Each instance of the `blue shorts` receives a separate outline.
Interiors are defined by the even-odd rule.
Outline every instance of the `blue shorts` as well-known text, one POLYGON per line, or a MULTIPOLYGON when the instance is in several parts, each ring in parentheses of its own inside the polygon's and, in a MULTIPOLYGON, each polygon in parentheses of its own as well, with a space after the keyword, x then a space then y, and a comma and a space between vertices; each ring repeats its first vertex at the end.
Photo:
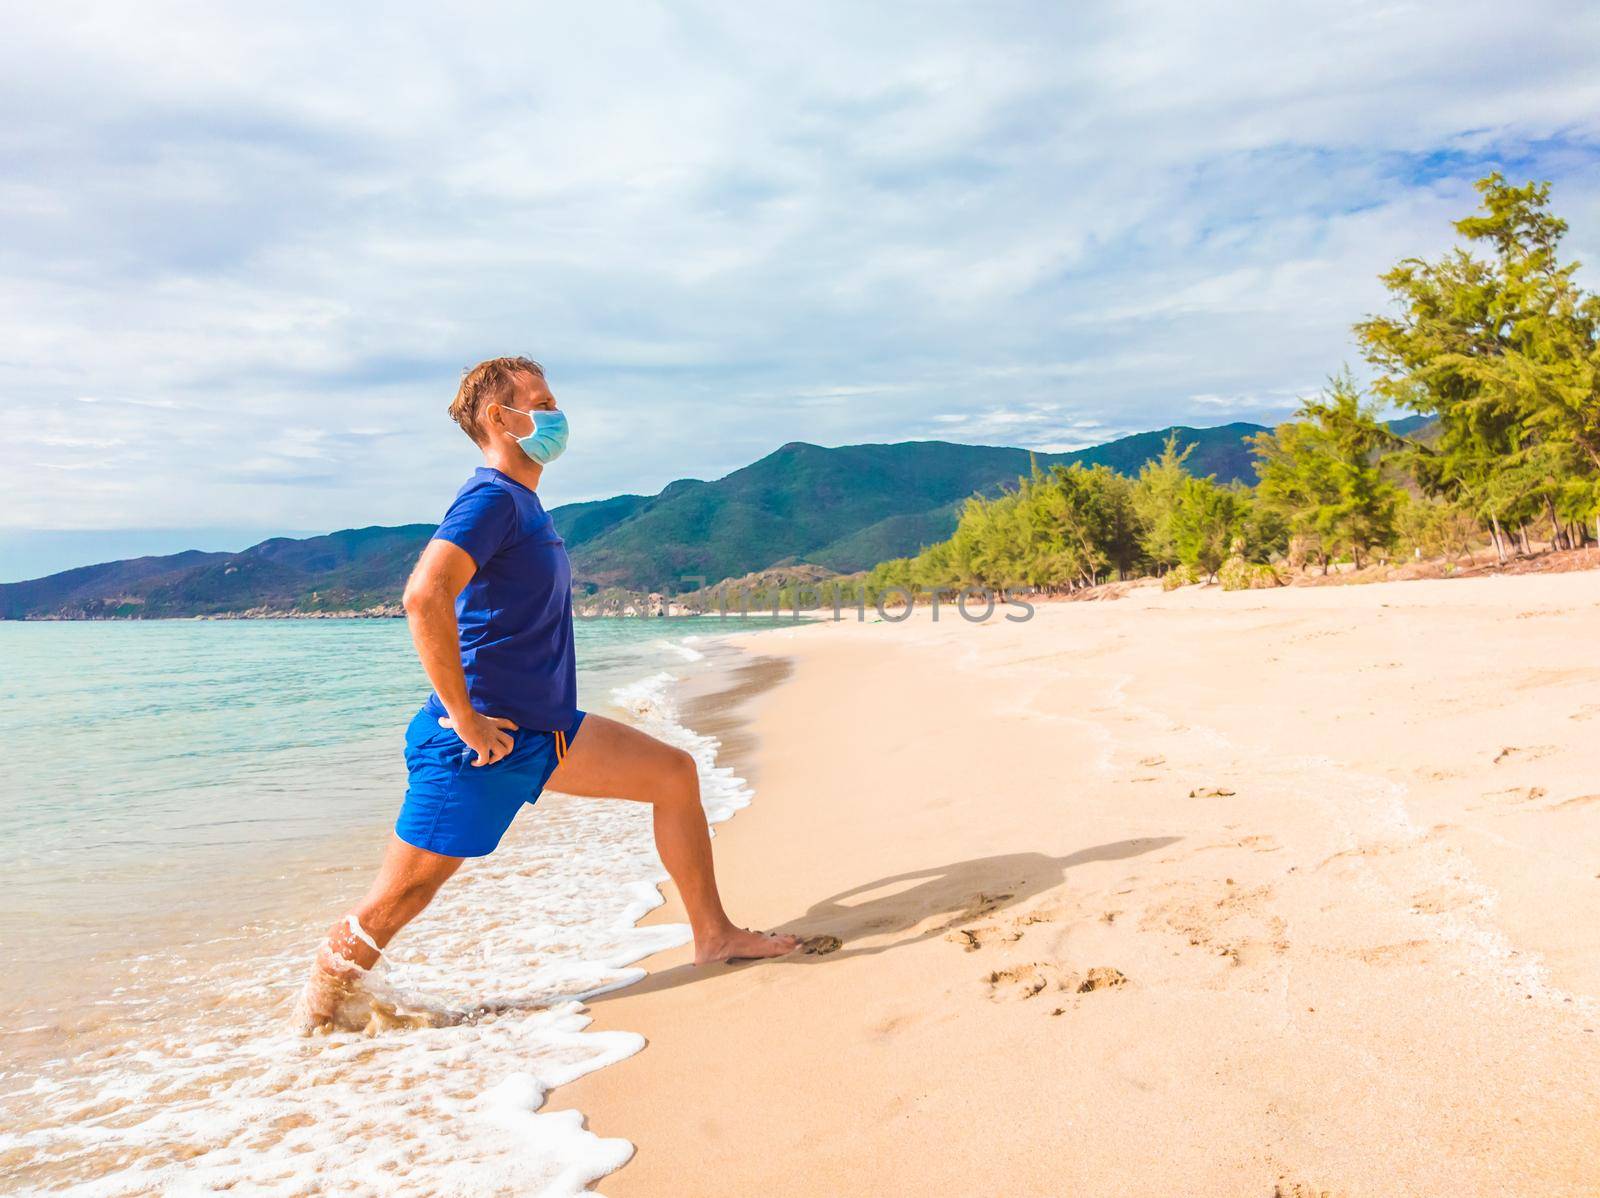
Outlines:
POLYGON ((476 755, 453 730, 441 727, 436 716, 423 709, 411 720, 405 735, 405 758, 409 774, 408 789, 394 832, 405 843, 438 854, 456 857, 479 857, 491 854, 523 805, 535 803, 581 725, 585 713, 579 710, 570 728, 562 732, 519 728, 511 732, 514 744, 510 754, 486 766, 472 765, 476 755))

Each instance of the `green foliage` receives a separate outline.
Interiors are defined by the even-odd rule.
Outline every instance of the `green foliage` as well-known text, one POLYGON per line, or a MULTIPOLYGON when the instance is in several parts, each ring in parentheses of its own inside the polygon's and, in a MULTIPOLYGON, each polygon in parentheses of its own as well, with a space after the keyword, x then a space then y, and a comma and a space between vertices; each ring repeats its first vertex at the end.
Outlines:
POLYGON ((1254 562, 1282 550, 1287 542, 1287 526, 1275 513, 1259 511, 1246 489, 1192 476, 1185 466, 1191 452, 1170 435, 1157 458, 1146 464, 1135 481, 1104 466, 1060 465, 1019 478, 1015 490, 995 498, 969 498, 953 535, 913 557, 880 562, 868 575, 869 594, 894 586, 924 593, 969 587, 1071 590, 1157 570, 1174 584, 1212 577, 1236 548, 1254 562))
POLYGON ((1217 578, 1223 590, 1230 591, 1271 588, 1285 585, 1285 580, 1277 567, 1271 563, 1251 562, 1241 555, 1234 555, 1227 560, 1218 571, 1217 578))
POLYGON ((1496 172, 1478 182, 1482 211, 1455 223, 1458 234, 1490 251, 1486 260, 1460 248, 1434 262, 1408 258, 1383 276, 1399 314, 1366 319, 1355 327, 1367 358, 1383 372, 1374 385, 1379 396, 1419 412, 1437 414, 1441 432, 1434 447, 1415 447, 1411 469, 1424 490, 1459 505, 1489 527, 1503 556, 1506 528, 1547 514, 1556 540, 1577 540, 1580 525, 1596 511, 1593 482, 1600 473, 1600 298, 1583 292, 1575 282, 1577 262, 1561 263, 1557 248, 1568 226, 1548 211, 1549 184, 1510 185, 1496 172))
POLYGON ((1397 550, 1401 557, 1456 558, 1470 556, 1479 539, 1477 520, 1468 512, 1454 504, 1436 498, 1411 496, 1401 491, 1396 509, 1397 550))
POLYGON ((1218 485, 1213 480, 1189 477, 1182 482, 1171 516, 1172 535, 1179 559, 1185 565, 1209 578, 1213 578, 1234 547, 1247 515, 1247 502, 1240 493, 1218 485))
POLYGON ((1288 552, 1292 534, 1287 516, 1276 507, 1260 502, 1258 494, 1256 501, 1249 503, 1239 534, 1242 541, 1242 555, 1250 562, 1261 563, 1285 557, 1288 552))
POLYGON ((1179 450, 1177 436, 1174 432, 1168 438, 1159 457, 1149 462, 1141 469, 1133 497, 1134 508, 1141 524, 1141 545, 1147 557, 1159 568, 1169 568, 1180 563, 1171 520, 1184 482, 1190 476, 1185 464, 1193 451, 1192 444, 1179 450))
POLYGON ((1395 538, 1394 517, 1400 491, 1382 476, 1380 453, 1398 441, 1361 397, 1348 371, 1333 379, 1322 397, 1304 401, 1296 413, 1298 420, 1252 438, 1259 480, 1257 491, 1261 507, 1276 514, 1289 535, 1297 539, 1303 550, 1326 560, 1347 554, 1358 568, 1365 555, 1391 547, 1395 538))
MULTIPOLYGON (((681 591, 692 576, 717 581, 787 562, 816 562, 838 571, 855 571, 951 537, 968 496, 998 497, 1002 484, 1035 467, 1100 466, 1132 475, 1158 451, 1165 433, 1143 433, 1069 453, 1034 455, 1023 449, 927 441, 829 448, 796 442, 716 481, 680 480, 655 496, 585 505, 568 519, 565 507, 551 513, 565 538, 569 525, 583 536, 567 538, 575 577, 584 587, 619 586, 637 590, 681 591)), ((1212 429, 1182 431, 1197 447, 1194 454, 1222 477, 1244 477, 1250 456, 1244 439, 1259 426, 1235 424, 1212 429)))
POLYGON ((1127 577, 1142 564, 1141 525, 1134 504, 1135 482, 1103 465, 1085 466, 1076 463, 1042 472, 1036 463, 1030 475, 1018 479, 1016 490, 992 499, 977 495, 969 499, 951 538, 929 547, 914 558, 899 558, 878 564, 868 575, 869 590, 895 587, 928 591, 968 587, 1056 589, 1092 585, 1110 576, 1127 577))
MULTIPOLYGON (((963 587, 1069 589, 1153 571, 1173 586, 1226 572, 1225 584, 1265 585, 1269 560, 1362 560, 1391 553, 1464 556, 1485 528, 1504 556, 1513 532, 1546 526, 1555 545, 1577 545, 1600 532, 1600 298, 1577 286, 1577 263, 1559 259, 1566 223, 1549 212, 1549 184, 1515 186, 1494 173, 1479 181, 1481 209, 1454 225, 1469 245, 1433 260, 1405 259, 1383 276, 1395 309, 1354 327, 1365 357, 1377 370, 1372 397, 1418 414, 1397 428, 1381 424, 1346 372, 1271 433, 1246 425, 1148 432, 1070 454, 1032 455, 1023 450, 929 442, 823 448, 796 442, 714 483, 680 479, 654 497, 627 496, 553 509, 581 587, 677 591, 691 575, 723 580, 783 563, 818 562, 835 571, 872 567, 867 589, 948 590, 963 587), (1253 491, 1238 484, 1252 453, 1259 484, 1253 491), (1013 491, 998 489, 1025 469, 1013 491)), ((184 554, 99 565, 0 588, 0 618, 346 610, 393 602, 431 526, 351 530, 305 541, 270 540, 239 554, 184 554)), ((801 583, 784 580, 760 591, 787 600, 801 583)))
POLYGON ((1201 581, 1189 567, 1180 564, 1164 572, 1161 577, 1161 590, 1166 591, 1173 591, 1183 586, 1188 585, 1201 581))
POLYGON ((1579 544, 1600 515, 1600 299, 1580 291, 1556 250, 1567 226, 1548 212, 1548 184, 1513 187, 1494 174, 1479 182, 1483 211, 1456 223, 1460 235, 1493 251, 1486 262, 1461 249, 1433 263, 1408 258, 1383 277, 1400 311, 1355 326, 1365 354, 1382 372, 1373 387, 1377 400, 1410 408, 1419 415, 1393 426, 1377 420, 1378 403, 1365 400, 1347 370, 1299 408, 1294 420, 1250 438, 1259 483, 1254 491, 1196 476, 1175 431, 1132 482, 1076 464, 1019 480, 1018 491, 999 499, 970 499, 952 536, 915 556, 884 563, 871 573, 875 582, 922 588, 969 585, 1071 588, 1148 569, 1164 574, 1164 587, 1220 575, 1227 588, 1281 584, 1274 558, 1296 568, 1310 558, 1361 565, 1401 549, 1435 556, 1470 553, 1476 521, 1484 522, 1503 546, 1503 527, 1545 517, 1555 543, 1579 544), (1407 474, 1414 496, 1394 480, 1407 474))

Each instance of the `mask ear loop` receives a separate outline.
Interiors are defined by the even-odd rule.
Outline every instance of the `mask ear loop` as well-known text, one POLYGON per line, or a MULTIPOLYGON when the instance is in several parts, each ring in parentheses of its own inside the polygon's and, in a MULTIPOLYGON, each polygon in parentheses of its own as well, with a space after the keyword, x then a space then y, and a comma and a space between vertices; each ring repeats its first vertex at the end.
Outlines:
POLYGON ((516 434, 507 427, 505 431, 516 439, 520 440, 537 432, 537 422, 531 414, 511 407, 508 405, 496 402, 495 406, 504 411, 511 411, 528 416, 532 427, 528 434, 516 434))

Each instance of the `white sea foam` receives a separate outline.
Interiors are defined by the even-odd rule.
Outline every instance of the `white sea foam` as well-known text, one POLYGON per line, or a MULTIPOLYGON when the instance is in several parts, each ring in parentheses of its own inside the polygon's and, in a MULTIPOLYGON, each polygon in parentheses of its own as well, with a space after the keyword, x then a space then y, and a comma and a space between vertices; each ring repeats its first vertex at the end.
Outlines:
MULTIPOLYGON (((179 961, 129 962, 131 981, 151 977, 190 1000, 130 1038, 52 1064, 0 1098, 0 1153, 10 1176, 34 1190, 68 1189, 85 1195, 340 1192, 571 1195, 627 1162, 632 1145, 588 1131, 577 1111, 539 1113, 549 1089, 639 1052, 645 1041, 631 1031, 590 1032, 582 1001, 639 979, 641 957, 688 941, 685 925, 634 926, 662 901, 657 886, 665 877, 653 847, 649 809, 636 804, 549 796, 520 820, 496 855, 467 864, 423 917, 386 953, 387 984, 470 1016, 453 1026, 301 1038, 288 1026, 288 1014, 317 936, 308 928, 303 947, 194 974, 179 961)), ((717 741, 684 728, 671 699, 672 675, 659 674, 614 693, 639 726, 697 757, 708 819, 723 820, 751 799, 744 782, 716 761, 717 741)))
POLYGON ((696 662, 704 659, 705 654, 695 648, 692 642, 697 641, 698 637, 687 637, 676 640, 663 639, 655 643, 657 648, 671 653, 679 657, 686 662, 696 662))
POLYGON ((716 754, 719 744, 714 738, 694 732, 681 724, 671 688, 677 677, 669 673, 662 672, 616 690, 613 695, 616 703, 631 715, 633 723, 659 738, 683 748, 695 756, 699 767, 702 797, 709 821, 713 824, 728 819, 737 811, 749 805, 753 793, 731 769, 716 764, 716 754))

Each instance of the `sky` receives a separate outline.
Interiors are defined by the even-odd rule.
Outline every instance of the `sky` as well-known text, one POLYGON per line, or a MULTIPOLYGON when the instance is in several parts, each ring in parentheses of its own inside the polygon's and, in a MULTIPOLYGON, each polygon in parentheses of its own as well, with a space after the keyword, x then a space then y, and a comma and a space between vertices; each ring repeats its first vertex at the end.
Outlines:
POLYGON ((1577 1, 1442 5, 1347 3, 431 5, 26 5, 12 13, 0 52, 0 582, 112 557, 188 547, 239 548, 269 535, 437 519, 477 455, 444 413, 464 368, 502 353, 535 356, 572 423, 571 449, 544 477, 546 505, 656 489, 679 477, 716 478, 796 439, 826 445, 928 438, 1062 450, 1164 425, 1279 421, 1345 363, 1361 368, 1349 325, 1386 302, 1376 276, 1401 257, 1443 252, 1487 170, 1551 181, 1570 256, 1600 261, 1600 6, 1577 1))

